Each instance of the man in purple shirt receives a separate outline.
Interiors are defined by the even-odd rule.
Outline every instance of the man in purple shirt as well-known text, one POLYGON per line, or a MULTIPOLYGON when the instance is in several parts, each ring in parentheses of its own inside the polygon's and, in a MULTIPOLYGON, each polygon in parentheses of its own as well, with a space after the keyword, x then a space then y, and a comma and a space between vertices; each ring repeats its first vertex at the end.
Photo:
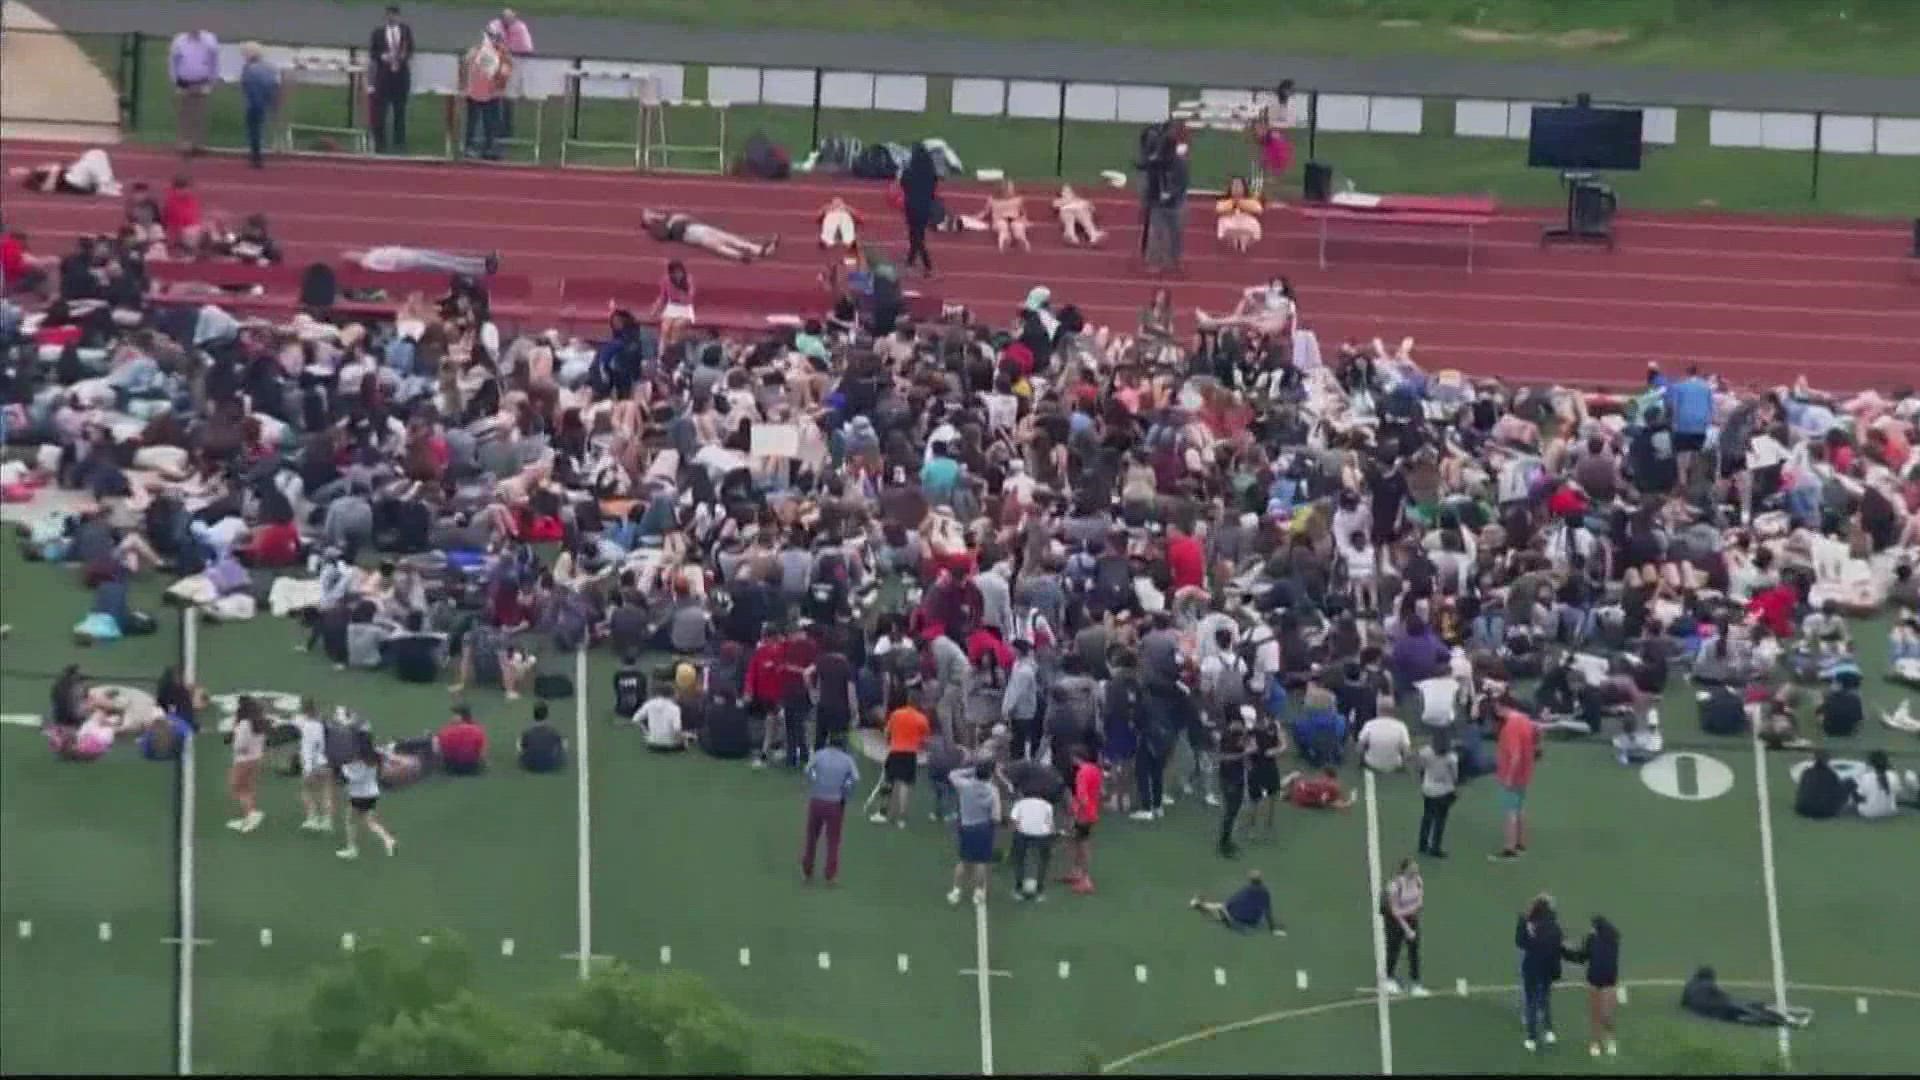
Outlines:
POLYGON ((177 137, 180 151, 184 156, 200 153, 206 139, 208 95, 218 76, 219 42, 213 33, 204 29, 180 32, 172 40, 169 57, 169 74, 176 90, 177 112, 177 137))

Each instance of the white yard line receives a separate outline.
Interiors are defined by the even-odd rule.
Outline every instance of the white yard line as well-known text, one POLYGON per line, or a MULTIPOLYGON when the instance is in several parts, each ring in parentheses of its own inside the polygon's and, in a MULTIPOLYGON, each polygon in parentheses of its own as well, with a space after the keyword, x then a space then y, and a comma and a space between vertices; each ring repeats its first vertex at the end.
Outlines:
MULTIPOLYGON (((195 891, 195 841, 197 800, 195 738, 182 741, 179 771, 179 859, 178 900, 179 916, 177 958, 176 1072, 184 1077, 193 1073, 194 992, 195 956, 198 942, 195 891)), ((183 680, 189 685, 197 685, 198 611, 190 606, 183 612, 181 668, 183 680)))
MULTIPOLYGON (((1752 742, 1756 775, 1755 779, 1772 974, 1775 1005, 1784 1013, 1787 1006, 1787 986, 1780 920, 1773 831, 1771 825, 1769 773, 1765 745, 1756 736, 1752 742)), ((1792 1072, 1791 1033, 1788 1025, 1776 1027, 1781 1067, 1785 1071, 1792 1072)))
POLYGON ((981 1071, 982 1076, 994 1075, 994 1060, 990 992, 992 971, 989 959, 989 934, 986 904, 974 904, 976 939, 976 963, 975 967, 978 1001, 981 1071))
POLYGON ((591 835, 588 744, 588 666, 585 648, 576 652, 574 697, 576 701, 576 746, 578 857, 577 880, 578 908, 578 971, 580 980, 590 976, 592 959, 591 835))
POLYGON ((1375 775, 1371 770, 1363 768, 1369 887, 1367 906, 1375 963, 1374 991, 1376 999, 1381 1075, 1392 1075, 1394 1071, 1391 1020, 1388 996, 1385 986, 1386 971, 1384 923, 1379 913, 1379 902, 1383 889, 1383 877, 1375 775))

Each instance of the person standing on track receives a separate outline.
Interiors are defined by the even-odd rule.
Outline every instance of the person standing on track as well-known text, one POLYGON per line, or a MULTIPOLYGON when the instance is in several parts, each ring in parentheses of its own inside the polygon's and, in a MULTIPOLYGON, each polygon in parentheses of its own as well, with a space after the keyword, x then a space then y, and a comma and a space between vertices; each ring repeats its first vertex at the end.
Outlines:
POLYGON ((1417 862, 1410 857, 1403 860, 1383 891, 1379 912, 1385 930, 1385 961, 1383 990, 1392 996, 1405 992, 1416 998, 1430 996, 1421 982, 1420 917, 1424 904, 1424 882, 1417 862), (1409 982, 1404 989, 1395 976, 1403 947, 1408 957, 1409 982))
POLYGON ((1564 959, 1586 965, 1586 980, 1589 988, 1590 1056, 1599 1057, 1603 1052, 1611 1058, 1618 1055, 1615 1021, 1619 975, 1620 936, 1616 927, 1603 915, 1594 915, 1591 921, 1591 929, 1577 949, 1564 951, 1564 959))
POLYGON ((229 792, 239 805, 241 816, 226 823, 229 828, 242 833, 252 833, 264 820, 264 813, 257 808, 257 789, 258 777, 266 751, 266 737, 269 726, 259 699, 243 695, 239 700, 231 735, 232 759, 229 775, 229 792))
POLYGON ((370 733, 364 730, 356 733, 355 754, 341 769, 352 814, 346 829, 345 846, 336 852, 337 857, 347 861, 358 857, 358 832, 361 826, 381 840, 389 857, 395 855, 398 840, 374 815, 380 791, 380 775, 381 754, 374 744, 370 733))
POLYGON ((1525 1050, 1536 1051, 1541 1043, 1551 1045, 1556 1042, 1551 1013, 1551 996, 1554 984, 1561 978, 1564 940, 1551 895, 1542 893, 1520 914, 1515 933, 1515 944, 1520 953, 1520 964, 1525 1050))
POLYGON ((934 273, 926 243, 926 233, 932 225, 937 205, 938 174, 932 155, 923 143, 916 142, 911 149, 909 159, 900 180, 904 203, 903 209, 908 236, 909 246, 905 261, 907 267, 911 268, 917 255, 927 278, 934 273))
POLYGON ((813 877, 817 844, 824 832, 827 847, 824 877, 827 885, 836 882, 847 801, 859 780, 857 764, 845 748, 845 735, 835 730, 806 765, 809 794, 801 867, 804 881, 810 883, 813 877))
POLYGON ((1500 799, 1505 818, 1504 846, 1488 858, 1494 861, 1511 861, 1525 855, 1527 841, 1524 810, 1528 790, 1540 752, 1538 728, 1530 718, 1516 708, 1509 706, 1499 710, 1500 724, 1497 737, 1496 776, 1500 789, 1500 799))

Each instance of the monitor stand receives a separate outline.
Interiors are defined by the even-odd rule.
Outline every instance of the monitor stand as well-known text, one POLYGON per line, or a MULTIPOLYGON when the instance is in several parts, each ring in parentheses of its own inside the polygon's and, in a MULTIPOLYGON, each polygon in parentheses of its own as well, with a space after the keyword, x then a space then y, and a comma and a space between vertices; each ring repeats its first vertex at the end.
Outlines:
POLYGON ((1541 239, 1542 246, 1557 242, 1604 244, 1611 251, 1615 243, 1610 223, 1614 210, 1611 191, 1601 184, 1597 172, 1563 172, 1561 178, 1567 192, 1564 227, 1544 229, 1541 239), (1581 191, 1592 189, 1597 197, 1608 200, 1608 205, 1590 221, 1580 220, 1578 201, 1581 191))

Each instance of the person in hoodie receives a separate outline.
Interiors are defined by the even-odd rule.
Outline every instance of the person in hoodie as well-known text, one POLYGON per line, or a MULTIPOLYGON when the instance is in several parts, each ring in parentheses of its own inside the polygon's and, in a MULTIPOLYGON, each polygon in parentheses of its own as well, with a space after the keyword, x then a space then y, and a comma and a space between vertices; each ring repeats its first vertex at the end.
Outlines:
POLYGON ((1554 986, 1562 976, 1564 938, 1552 896, 1542 893, 1519 915, 1514 940, 1519 953, 1525 1037, 1522 1045, 1530 1052, 1536 1052, 1541 1045, 1553 1045, 1557 1038, 1552 1027, 1551 997, 1554 986))

